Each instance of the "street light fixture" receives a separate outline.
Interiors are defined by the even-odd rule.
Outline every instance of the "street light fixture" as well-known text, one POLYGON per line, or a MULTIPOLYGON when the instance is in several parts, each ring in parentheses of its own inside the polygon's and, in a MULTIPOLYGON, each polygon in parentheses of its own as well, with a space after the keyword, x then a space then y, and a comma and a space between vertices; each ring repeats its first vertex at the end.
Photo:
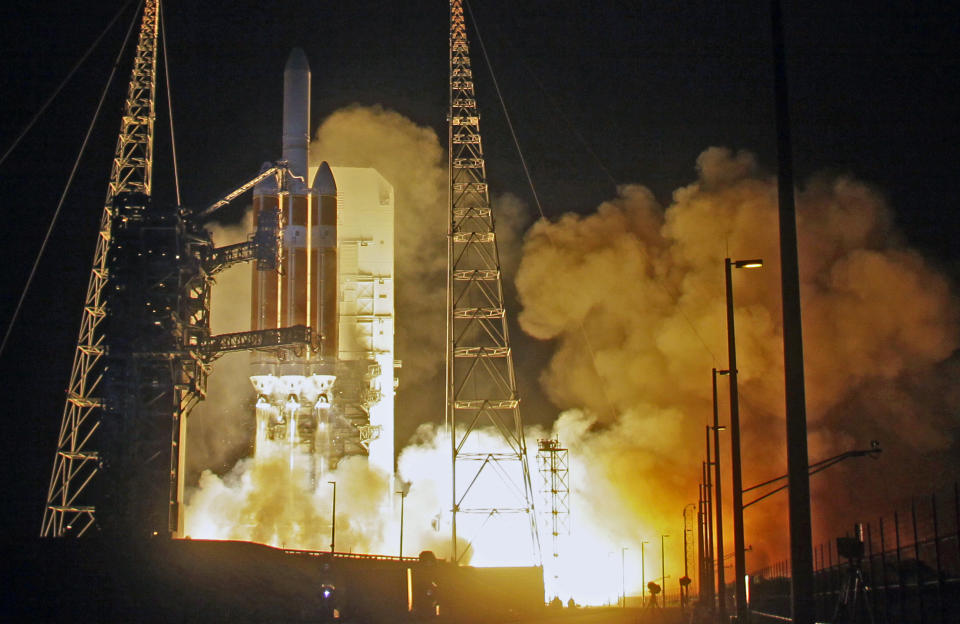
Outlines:
POLYGON ((646 589, 645 572, 645 555, 644 546, 650 542, 646 541, 641 541, 641 581, 642 585, 641 606, 645 606, 646 601, 645 598, 646 589))
POLYGON ((661 591, 662 597, 660 606, 662 610, 665 606, 666 592, 665 558, 664 541, 665 537, 670 537, 670 535, 661 534, 661 591))
MULTIPOLYGON (((725 580, 725 572, 722 562, 724 554, 722 502, 722 488, 720 455, 719 432, 727 428, 719 424, 719 417, 717 387, 717 375, 729 375, 730 370, 718 370, 713 367, 712 372, 713 400, 713 426, 712 426, 714 442, 714 471, 716 491, 715 495, 714 516, 716 520, 716 548, 711 551, 711 557, 710 568, 712 577, 714 561, 721 561, 717 566, 717 580, 718 608, 721 622, 727 620, 725 580)), ((711 581, 711 592, 713 586, 711 581)))
MULTIPOLYGON (((697 509, 697 505, 690 503, 685 505, 682 512, 683 520, 683 538, 684 560, 683 564, 684 574, 681 580, 681 608, 685 609, 688 596, 689 579, 688 562, 688 553, 687 534, 693 531, 687 527, 687 508, 697 509)), ((703 582, 701 577, 701 583, 703 582)))
POLYGON ((733 478, 733 507, 736 604, 738 622, 746 622, 745 546, 743 520, 742 482, 739 409, 738 400, 734 315, 731 268, 758 268, 763 266, 763 261, 759 259, 743 260, 734 261, 726 257, 725 262, 725 278, 728 345, 728 365, 730 385, 731 458, 733 478))
POLYGON ((328 481, 333 487, 332 513, 331 536, 330 552, 335 553, 335 536, 336 514, 336 488, 337 486, 336 481, 328 481))
POLYGON ((626 547, 621 547, 621 571, 622 593, 622 608, 625 608, 626 601, 625 586, 625 551, 629 549, 626 547))
POLYGON ((403 544, 404 522, 404 504, 407 493, 403 488, 401 491, 395 493, 401 495, 401 509, 400 526, 399 549, 399 556, 402 560, 403 556, 403 544))

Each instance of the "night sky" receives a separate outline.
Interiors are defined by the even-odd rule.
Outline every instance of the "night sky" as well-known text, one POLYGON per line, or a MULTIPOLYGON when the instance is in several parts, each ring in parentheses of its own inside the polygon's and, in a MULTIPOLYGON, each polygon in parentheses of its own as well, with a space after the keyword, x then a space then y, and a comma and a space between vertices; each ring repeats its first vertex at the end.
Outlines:
MULTIPOLYGON (((695 179, 694 160, 709 145, 751 150, 769 171, 776 171, 769 14, 763 2, 581 2, 521 3, 493 0, 475 3, 475 17, 547 216, 591 211, 624 183, 644 183, 666 204, 673 189, 695 179)), ((349 3, 171 2, 165 5, 174 118, 184 204, 202 206, 253 176, 263 161, 279 158, 281 70, 291 46, 303 47, 314 71, 312 124, 349 103, 384 105, 445 136, 448 80, 448 14, 445 2, 355 0, 349 3)), ((848 172, 872 184, 887 196, 906 240, 955 278, 960 277, 955 194, 960 137, 957 115, 960 7, 939 3, 857 2, 786 2, 785 21, 797 181, 819 171, 848 172)), ((88 275, 131 58, 128 52, 122 63, 2 360, 7 481, 16 515, 10 537, 37 534, 88 275)), ((0 168, 5 224, 0 230, 0 326, 6 328, 57 203, 134 8, 132 4, 42 118, 0 168)), ((0 32, 0 150, 6 150, 123 3, 103 2, 5 4, 0 32)), ((474 31, 470 32, 488 175, 494 193, 512 192, 528 203, 532 222, 535 210, 474 31)), ((155 198, 174 200, 166 103, 158 105, 155 198)), ((518 358, 545 362, 548 352, 517 332, 518 358)), ((521 379, 521 392, 535 409, 546 406, 534 379, 521 379)))

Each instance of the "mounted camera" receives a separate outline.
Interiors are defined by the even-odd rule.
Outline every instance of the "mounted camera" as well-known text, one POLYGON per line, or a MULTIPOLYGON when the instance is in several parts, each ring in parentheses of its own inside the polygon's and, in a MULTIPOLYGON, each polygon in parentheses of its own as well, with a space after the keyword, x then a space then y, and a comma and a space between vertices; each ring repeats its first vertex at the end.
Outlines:
POLYGON ((864 554, 863 529, 863 525, 859 523, 855 524, 854 537, 841 537, 837 538, 837 551, 839 556, 851 560, 858 560, 863 558, 864 554))

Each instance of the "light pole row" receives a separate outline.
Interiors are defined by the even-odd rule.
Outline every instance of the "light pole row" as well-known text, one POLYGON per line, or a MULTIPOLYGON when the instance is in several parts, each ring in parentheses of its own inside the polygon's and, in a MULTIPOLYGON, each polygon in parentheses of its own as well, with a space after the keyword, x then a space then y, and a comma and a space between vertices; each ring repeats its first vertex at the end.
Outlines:
MULTIPOLYGON (((328 481, 329 484, 333 486, 332 503, 332 512, 331 533, 330 552, 335 553, 336 517, 336 497, 337 485, 336 481, 328 481)), ((403 554, 403 542, 404 520, 404 504, 407 493, 407 488, 395 493, 401 495, 401 514, 400 521, 399 556, 402 560, 403 554)))
MULTIPOLYGON (((727 318, 729 391, 730 405, 731 454, 733 490, 732 498, 733 514, 735 574, 735 597, 738 622, 743 623, 747 619, 746 596, 745 546, 743 520, 742 475, 740 430, 735 333, 734 312, 732 286, 732 268, 759 268, 763 266, 763 260, 757 259, 736 261, 726 258, 725 263, 726 304, 727 318)), ((722 570, 722 556, 720 566, 722 570)))
POLYGON ((718 621, 725 622, 727 618, 724 559, 723 507, 719 432, 727 429, 719 423, 717 375, 727 375, 729 379, 732 493, 732 512, 734 539, 735 578, 735 602, 738 622, 746 622, 746 591, 745 544, 743 522, 743 495, 740 428, 732 278, 732 269, 763 267, 761 259, 733 260, 726 258, 724 262, 728 350, 728 368, 724 370, 712 369, 713 424, 706 425, 705 453, 707 458, 702 467, 701 498, 702 520, 702 585, 707 585, 706 591, 701 591, 701 596, 713 606, 715 590, 717 598, 718 621), (711 430, 713 441, 711 453, 711 430))

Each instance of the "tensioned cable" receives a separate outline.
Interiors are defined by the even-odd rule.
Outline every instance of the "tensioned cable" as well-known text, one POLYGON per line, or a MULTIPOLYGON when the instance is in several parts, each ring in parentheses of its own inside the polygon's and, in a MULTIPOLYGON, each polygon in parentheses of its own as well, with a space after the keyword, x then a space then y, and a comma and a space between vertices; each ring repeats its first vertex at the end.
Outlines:
POLYGON ((179 181, 174 130, 174 126, 170 77, 168 62, 168 48, 166 40, 166 35, 165 20, 163 10, 163 5, 161 2, 160 9, 160 29, 162 40, 162 51, 163 57, 169 120, 174 181, 177 205, 178 207, 182 206, 179 181))
MULTIPOLYGON (((478 24, 469 2, 465 2, 476 34, 479 45, 489 72, 510 132, 538 211, 541 218, 547 220, 519 142, 493 69, 479 30, 478 24)), ((595 351, 589 339, 582 321, 578 321, 580 332, 589 353, 594 371, 600 382, 600 386, 603 391, 605 399, 612 415, 616 417, 617 413, 609 394, 606 382, 600 373, 597 364, 595 351)), ((547 237, 551 245, 556 247, 548 232, 547 237)))
POLYGON ((40 108, 22 131, 14 140, 10 146, 0 158, 0 166, 6 160, 32 128, 50 105, 83 64, 109 30, 111 30, 113 26, 127 7, 133 0, 128 0, 117 12, 105 28, 73 67, 64 79, 40 108))
MULTIPOLYGON (((563 120, 585 149, 593 158, 599 167, 603 171, 616 188, 620 186, 608 168, 596 153, 577 128, 559 105, 556 100, 545 87, 537 75, 521 55, 517 54, 521 64, 537 85, 541 91, 550 102, 554 110, 563 120)), ((693 322, 682 308, 677 308, 681 315, 712 358, 716 363, 717 358, 708 344, 700 334, 693 322)), ((672 292, 665 283, 659 280, 653 280, 667 295, 675 300, 679 301, 679 294, 672 292)))
POLYGON ((45 250, 77 171, 93 130, 99 117, 108 92, 118 68, 124 51, 128 44, 139 16, 139 10, 136 12, 112 67, 110 74, 102 92, 92 120, 88 127, 79 151, 65 185, 39 250, 6 330, 3 340, 0 344, 0 357, 1 359, 13 327, 17 320, 27 293, 35 276, 39 264, 45 250))
POLYGON ((559 114, 568 127, 580 142, 588 153, 591 156, 613 185, 615 191, 619 184, 609 169, 585 138, 579 130, 565 113, 556 100, 547 90, 542 82, 523 57, 522 55, 517 54, 520 63, 538 86, 540 90, 550 102, 555 112, 559 114))
MULTIPOLYGON (((506 107, 505 102, 480 33, 478 24, 469 2, 465 2, 470 15, 480 48, 489 72, 516 149, 539 214, 542 219, 549 221, 546 217, 511 120, 506 107)), ((606 383, 599 371, 597 364, 595 351, 586 332, 582 320, 578 320, 578 326, 584 343, 587 347, 595 373, 600 381, 605 398, 611 413, 616 417, 616 410, 610 398, 606 383)), ((713 360, 717 361, 716 355, 709 346, 684 310, 678 309, 681 315, 713 360)), ((586 149, 592 154, 609 178, 616 184, 615 179, 582 137, 576 130, 565 116, 561 113, 568 125, 574 129, 574 133, 578 136, 586 149)), ((659 280, 653 280, 669 297, 679 301, 679 296, 671 291, 659 280)), ((547 238, 552 246, 557 247, 547 231, 547 238)), ((547 94, 548 98, 554 103, 554 107, 558 108, 552 98, 547 94)), ((541 89, 546 93, 541 84, 541 89)))
POLYGON ((483 55, 509 129, 535 202, 541 217, 545 218, 543 210, 528 167, 507 109, 497 80, 480 33, 478 25, 469 2, 465 2, 483 55))

